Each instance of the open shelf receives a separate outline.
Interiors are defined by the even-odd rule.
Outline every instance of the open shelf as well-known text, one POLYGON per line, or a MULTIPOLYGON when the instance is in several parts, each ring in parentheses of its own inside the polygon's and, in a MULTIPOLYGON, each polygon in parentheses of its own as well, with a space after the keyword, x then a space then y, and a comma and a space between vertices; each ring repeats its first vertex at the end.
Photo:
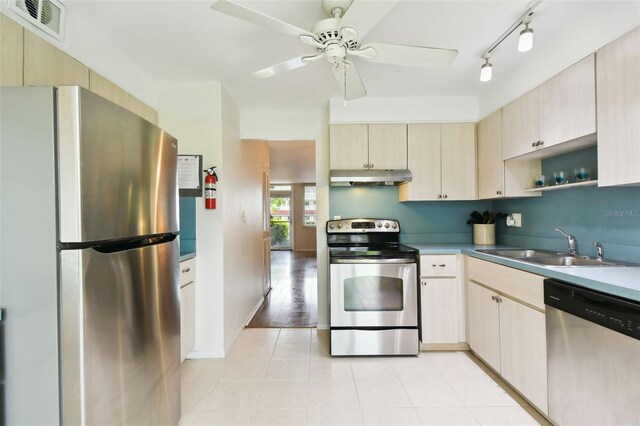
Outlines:
POLYGON ((589 180, 587 181, 579 182, 563 184, 559 185, 554 185, 537 188, 526 189, 525 192, 541 192, 546 191, 567 189, 579 187, 594 186, 598 184, 598 180, 589 180))

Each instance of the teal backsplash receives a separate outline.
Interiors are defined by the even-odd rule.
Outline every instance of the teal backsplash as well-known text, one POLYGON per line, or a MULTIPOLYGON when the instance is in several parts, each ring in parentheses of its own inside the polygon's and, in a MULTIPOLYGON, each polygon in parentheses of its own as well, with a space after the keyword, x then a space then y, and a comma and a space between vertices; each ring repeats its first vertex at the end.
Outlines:
MULTIPOLYGON (((584 187, 544 192, 541 197, 489 201, 399 202, 397 187, 332 187, 329 194, 330 216, 387 218, 400 220, 401 226, 401 241, 408 243, 470 243, 472 239, 472 228, 465 223, 471 210, 492 210, 506 213, 517 212, 522 214, 522 228, 507 227, 503 221, 497 225, 497 242, 504 245, 567 251, 566 239, 552 229, 560 227, 577 238, 580 253, 595 257, 594 240, 604 244, 605 258, 640 263, 640 187, 612 188, 584 187)), ((575 164, 584 165, 595 169, 588 161, 595 151, 585 150, 577 155, 586 157, 575 164)), ((556 158, 548 165, 548 160, 543 161, 543 168, 566 167, 567 162, 558 163, 556 158)))
POLYGON ((640 188, 611 188, 584 187, 544 192, 541 197, 522 199, 514 199, 494 201, 494 208, 505 213, 510 212, 522 213, 522 228, 507 227, 503 222, 497 227, 497 243, 506 245, 537 248, 561 251, 567 251, 566 239, 553 229, 558 227, 575 236, 578 241, 579 253, 595 257, 595 249, 592 245, 593 241, 598 241, 603 244, 606 258, 640 263, 640 188))
POLYGON ((491 201, 408 202, 399 203, 398 198, 398 187, 393 187, 334 187, 330 188, 329 200, 330 204, 330 218, 338 214, 343 218, 366 217, 394 219, 399 220, 401 227, 401 241, 407 243, 472 243, 472 226, 465 223, 473 210, 486 210, 491 208, 491 201))
POLYGON ((188 253, 195 253, 196 245, 196 198, 192 197, 179 197, 180 223, 179 222, 180 229, 180 251, 181 255, 188 253))

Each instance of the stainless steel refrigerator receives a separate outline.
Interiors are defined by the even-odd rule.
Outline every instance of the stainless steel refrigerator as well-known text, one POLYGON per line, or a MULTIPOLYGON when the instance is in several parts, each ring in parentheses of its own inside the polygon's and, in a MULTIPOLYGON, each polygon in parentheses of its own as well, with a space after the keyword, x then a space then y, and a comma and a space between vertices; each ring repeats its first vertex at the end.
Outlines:
POLYGON ((122 425, 177 424, 180 417, 178 241, 177 198, 177 140, 162 130, 130 112, 80 87, 0 88, 0 308, 4 308, 4 419, 7 424, 122 425))

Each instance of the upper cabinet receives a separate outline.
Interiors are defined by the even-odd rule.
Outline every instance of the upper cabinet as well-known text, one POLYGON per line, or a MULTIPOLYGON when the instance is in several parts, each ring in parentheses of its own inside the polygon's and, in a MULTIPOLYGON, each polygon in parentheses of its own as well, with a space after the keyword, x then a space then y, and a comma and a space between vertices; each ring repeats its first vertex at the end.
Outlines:
POLYGON ((523 160, 517 159, 503 160, 502 149, 502 110, 498 110, 485 118, 478 123, 478 153, 477 157, 478 177, 478 199, 490 199, 506 197, 530 197, 541 193, 524 192, 525 189, 531 187, 536 177, 541 174, 541 160, 523 160))
POLYGON ((51 85, 55 86, 70 85, 77 85, 89 89, 89 68, 84 65, 72 57, 58 49, 41 38, 29 31, 24 31, 24 86, 42 86, 51 85))
POLYGON ((91 69, 90 74, 89 89, 93 92, 140 116, 153 124, 157 124, 157 112, 152 108, 145 104, 104 77, 91 69))
POLYGON ((330 169, 337 170, 369 169, 376 170, 407 169, 407 126, 403 124, 340 124, 330 126, 330 169))
POLYGON ((400 201, 453 200, 472 200, 476 198, 476 148, 475 123, 452 123, 448 124, 408 124, 408 167, 411 171, 413 178, 411 182, 400 185, 399 192, 400 201))
POLYGON ((392 170, 407 169, 407 126, 404 124, 372 124, 368 126, 369 133, 368 137, 369 167, 371 169, 392 170))
POLYGON ((23 86, 23 68, 24 34, 22 26, 0 13, 0 86, 23 86))
POLYGON ((548 80, 539 87, 539 110, 541 146, 546 148, 567 141, 596 133, 596 92, 595 69, 595 55, 591 54, 585 58, 548 80))
POLYGON ((590 55, 504 107, 502 115, 503 143, 503 159, 510 159, 541 150, 546 152, 534 155, 538 158, 555 155, 595 143, 596 121, 595 107, 596 103, 594 55, 590 55))
POLYGON ((597 91, 598 101, 597 105, 598 129, 598 186, 627 185, 635 185, 640 184, 640 43, 640 27, 638 27, 604 47, 597 52, 597 91))
POLYGON ((507 159, 528 153, 534 150, 538 147, 540 142, 539 121, 539 96, 538 87, 503 107, 502 114, 503 159, 507 159))

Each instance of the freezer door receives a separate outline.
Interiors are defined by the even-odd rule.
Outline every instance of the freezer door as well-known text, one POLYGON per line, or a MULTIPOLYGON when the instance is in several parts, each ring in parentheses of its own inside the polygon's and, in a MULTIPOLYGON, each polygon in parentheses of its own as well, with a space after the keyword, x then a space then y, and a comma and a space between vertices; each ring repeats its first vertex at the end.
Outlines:
POLYGON ((66 250, 61 252, 61 308, 62 424, 102 425, 176 425, 180 417, 180 350, 178 244, 175 240, 171 242, 111 253, 102 253, 90 248, 81 250, 66 250))
POLYGON ((127 238, 142 235, 167 233, 178 231, 177 208, 177 140, 161 129, 132 113, 80 87, 74 86, 57 88, 58 138, 58 177, 60 241, 64 243, 86 242, 127 238))

